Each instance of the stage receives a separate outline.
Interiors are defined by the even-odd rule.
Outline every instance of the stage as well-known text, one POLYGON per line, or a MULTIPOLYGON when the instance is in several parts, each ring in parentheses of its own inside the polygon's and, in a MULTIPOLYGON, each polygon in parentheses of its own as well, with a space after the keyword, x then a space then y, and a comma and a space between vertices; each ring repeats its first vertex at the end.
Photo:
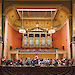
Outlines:
POLYGON ((22 67, 18 66, 20 67, 8 66, 0 66, 0 75, 75 75, 75 66, 62 66, 58 67, 57 65, 57 67, 49 66, 45 66, 43 67, 44 66, 39 67, 41 66, 30 67, 32 66, 20 66, 22 67))
POLYGON ((34 56, 37 56, 41 59, 45 58, 52 59, 62 58, 65 57, 65 51, 57 49, 51 49, 53 48, 47 49, 49 48, 45 49, 44 48, 40 49, 36 48, 34 49, 30 48, 32 49, 20 49, 10 50, 8 55, 9 59, 14 59, 12 58, 21 59, 23 56, 25 58, 30 57, 32 59, 36 57, 34 56))

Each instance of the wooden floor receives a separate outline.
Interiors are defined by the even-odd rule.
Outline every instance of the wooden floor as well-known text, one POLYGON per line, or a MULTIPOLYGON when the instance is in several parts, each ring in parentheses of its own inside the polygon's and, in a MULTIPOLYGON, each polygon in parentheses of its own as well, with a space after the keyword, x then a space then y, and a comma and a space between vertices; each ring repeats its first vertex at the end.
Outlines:
POLYGON ((33 54, 19 54, 18 57, 20 60, 23 56, 23 58, 31 57, 29 58, 34 59, 36 55, 37 56, 39 57, 39 59, 47 58, 52 59, 56 59, 56 54, 44 53, 35 54, 31 53, 33 54))
POLYGON ((45 67, 47 66, 43 67, 38 66, 32 67, 28 67, 30 66, 26 67, 22 66, 23 67, 14 67, 16 66, 12 67, 6 66, 8 67, 4 66, 0 66, 0 75, 75 75, 75 65, 71 66, 67 66, 53 67, 45 67))

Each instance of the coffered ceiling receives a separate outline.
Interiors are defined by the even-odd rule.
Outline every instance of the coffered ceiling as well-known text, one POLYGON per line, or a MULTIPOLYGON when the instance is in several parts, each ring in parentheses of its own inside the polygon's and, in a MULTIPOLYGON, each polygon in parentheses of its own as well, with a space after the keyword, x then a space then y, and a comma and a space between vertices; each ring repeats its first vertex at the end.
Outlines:
POLYGON ((57 9, 26 9, 28 10, 24 9, 17 9, 17 13, 20 20, 21 19, 23 18, 25 20, 49 20, 54 19, 57 13, 57 9))
MULTIPOLYGON (((64 13, 64 10, 60 9, 62 10, 60 10, 56 8, 56 10, 54 11, 52 11, 52 15, 51 16, 51 11, 23 11, 23 15, 22 16, 22 11, 20 11, 15 8, 14 8, 11 10, 6 14, 9 20, 10 24, 14 29, 18 31, 22 26, 22 17, 23 19, 23 28, 28 29, 35 27, 36 27, 37 23, 39 26, 39 27, 49 29, 51 29, 51 25, 52 26, 55 28, 57 28, 61 26, 66 20, 67 15, 65 11, 64 13)), ((55 8, 50 8, 53 9, 55 8)), ((22 9, 21 7, 20 9, 22 9)))

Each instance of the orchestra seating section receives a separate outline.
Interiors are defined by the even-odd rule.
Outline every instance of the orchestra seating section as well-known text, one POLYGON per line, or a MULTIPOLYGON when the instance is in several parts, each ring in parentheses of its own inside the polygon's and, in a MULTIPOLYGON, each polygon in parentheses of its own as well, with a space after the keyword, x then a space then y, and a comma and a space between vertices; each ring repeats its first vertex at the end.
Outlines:
POLYGON ((36 56, 35 59, 25 58, 26 59, 22 58, 21 60, 12 59, 14 60, 8 60, 2 59, 1 64, 2 62, 2 66, 0 66, 0 74, 3 75, 16 75, 14 74, 19 75, 39 75, 37 74, 42 75, 74 75, 75 73, 75 66, 73 66, 73 64, 74 60, 72 59, 70 59, 64 58, 60 60, 61 59, 55 59, 57 60, 53 59, 38 59, 38 56, 36 56))

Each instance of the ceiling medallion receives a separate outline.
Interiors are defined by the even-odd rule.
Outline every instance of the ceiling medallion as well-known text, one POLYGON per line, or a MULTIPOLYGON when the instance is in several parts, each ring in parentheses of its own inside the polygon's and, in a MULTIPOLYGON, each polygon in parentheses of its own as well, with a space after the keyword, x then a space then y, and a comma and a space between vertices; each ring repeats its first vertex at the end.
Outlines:
POLYGON ((36 26, 37 27, 39 27, 38 23, 36 26))

